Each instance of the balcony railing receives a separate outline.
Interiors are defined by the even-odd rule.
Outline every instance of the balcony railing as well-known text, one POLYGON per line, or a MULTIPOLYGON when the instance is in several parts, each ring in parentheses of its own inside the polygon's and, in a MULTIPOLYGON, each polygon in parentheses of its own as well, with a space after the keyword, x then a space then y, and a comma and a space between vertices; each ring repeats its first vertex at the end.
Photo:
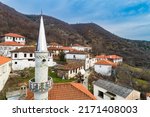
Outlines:
POLYGON ((52 78, 50 77, 49 77, 47 82, 37 83, 36 83, 34 78, 29 81, 29 89, 33 92, 37 92, 42 93, 47 91, 52 88, 53 82, 52 78))

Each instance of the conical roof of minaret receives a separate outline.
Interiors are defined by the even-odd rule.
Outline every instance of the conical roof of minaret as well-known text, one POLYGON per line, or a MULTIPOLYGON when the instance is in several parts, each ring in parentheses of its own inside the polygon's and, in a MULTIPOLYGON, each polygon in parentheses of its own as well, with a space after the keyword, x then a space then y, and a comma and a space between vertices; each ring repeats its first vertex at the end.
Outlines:
POLYGON ((43 19, 43 16, 41 16, 40 22, 39 35, 37 45, 36 51, 43 52, 47 52, 47 45, 46 40, 45 31, 43 19))

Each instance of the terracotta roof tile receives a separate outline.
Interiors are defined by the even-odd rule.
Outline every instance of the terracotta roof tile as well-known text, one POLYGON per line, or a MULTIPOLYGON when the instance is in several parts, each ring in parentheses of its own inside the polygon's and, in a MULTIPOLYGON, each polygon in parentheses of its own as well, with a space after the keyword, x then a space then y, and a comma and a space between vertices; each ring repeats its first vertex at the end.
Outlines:
POLYGON ((62 51, 63 49, 55 47, 49 47, 48 50, 50 51, 54 51, 52 50, 56 51, 59 50, 57 51, 62 51))
POLYGON ((118 59, 123 58, 117 55, 107 55, 109 56, 105 56, 109 59, 118 59))
MULTIPOLYGON (((96 100, 96 99, 82 84, 76 83, 57 83, 59 84, 54 84, 52 89, 50 91, 49 89, 49 94, 48 99, 51 100, 96 100)), ((34 96, 32 92, 28 90, 27 94, 28 94, 26 98, 28 100, 33 99, 33 95, 34 96)))
POLYGON ((84 63, 82 62, 71 62, 65 65, 61 65, 56 68, 59 70, 71 70, 84 66, 84 63))
POLYGON ((107 59, 106 55, 97 55, 96 58, 105 59, 107 59))
POLYGON ((118 65, 108 60, 101 60, 97 62, 94 64, 101 65, 110 65, 114 67, 118 65))
POLYGON ((23 36, 18 34, 12 33, 8 33, 3 36, 6 36, 19 38, 26 38, 23 36))
POLYGON ((66 50, 73 51, 76 50, 70 47, 62 47, 59 49, 66 50))
POLYGON ((34 53, 36 49, 35 47, 24 47, 17 49, 10 52, 23 52, 30 53, 34 53))
POLYGON ((4 64, 12 60, 12 59, 6 57, 0 56, 0 65, 4 64))
POLYGON ((24 46, 24 45, 16 42, 12 42, 9 41, 5 42, 0 43, 0 46, 24 46))

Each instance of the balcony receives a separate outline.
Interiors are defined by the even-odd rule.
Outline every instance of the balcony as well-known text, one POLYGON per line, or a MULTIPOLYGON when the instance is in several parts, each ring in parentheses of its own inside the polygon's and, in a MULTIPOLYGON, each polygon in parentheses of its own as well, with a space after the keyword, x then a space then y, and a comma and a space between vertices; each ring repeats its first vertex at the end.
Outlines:
POLYGON ((37 83, 36 83, 34 78, 29 81, 29 89, 33 92, 43 93, 48 91, 48 90, 52 88, 53 82, 52 78, 50 77, 49 77, 47 82, 37 83))

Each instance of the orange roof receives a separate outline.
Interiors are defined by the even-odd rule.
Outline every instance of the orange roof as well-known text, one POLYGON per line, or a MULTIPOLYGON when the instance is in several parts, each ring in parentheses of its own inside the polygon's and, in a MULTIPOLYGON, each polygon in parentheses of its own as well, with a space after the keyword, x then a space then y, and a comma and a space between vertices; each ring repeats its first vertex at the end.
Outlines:
POLYGON ((97 55, 96 58, 104 59, 108 59, 106 57, 106 55, 97 55))
POLYGON ((4 64, 12 60, 12 59, 6 57, 0 56, 0 65, 4 64))
POLYGON ((109 59, 118 59, 122 58, 122 57, 115 55, 107 55, 109 56, 105 56, 109 59))
POLYGON ((0 43, 0 45, 5 46, 23 46, 25 45, 15 42, 8 41, 6 42, 0 43))
MULTIPOLYGON (((96 100, 96 99, 82 84, 78 83, 57 83, 55 84, 54 84, 52 89, 50 90, 49 91, 48 99, 51 100, 96 100)), ((32 100, 34 95, 30 90, 28 90, 26 99, 28 100, 32 100)))
POLYGON ((64 50, 68 50, 71 51, 76 50, 70 47, 61 47, 60 49, 64 50))
POLYGON ((94 64, 101 65, 110 65, 114 67, 118 65, 108 60, 101 60, 96 63, 94 64))
POLYGON ((6 36, 19 38, 26 38, 23 36, 18 34, 12 33, 8 33, 3 36, 6 36))

